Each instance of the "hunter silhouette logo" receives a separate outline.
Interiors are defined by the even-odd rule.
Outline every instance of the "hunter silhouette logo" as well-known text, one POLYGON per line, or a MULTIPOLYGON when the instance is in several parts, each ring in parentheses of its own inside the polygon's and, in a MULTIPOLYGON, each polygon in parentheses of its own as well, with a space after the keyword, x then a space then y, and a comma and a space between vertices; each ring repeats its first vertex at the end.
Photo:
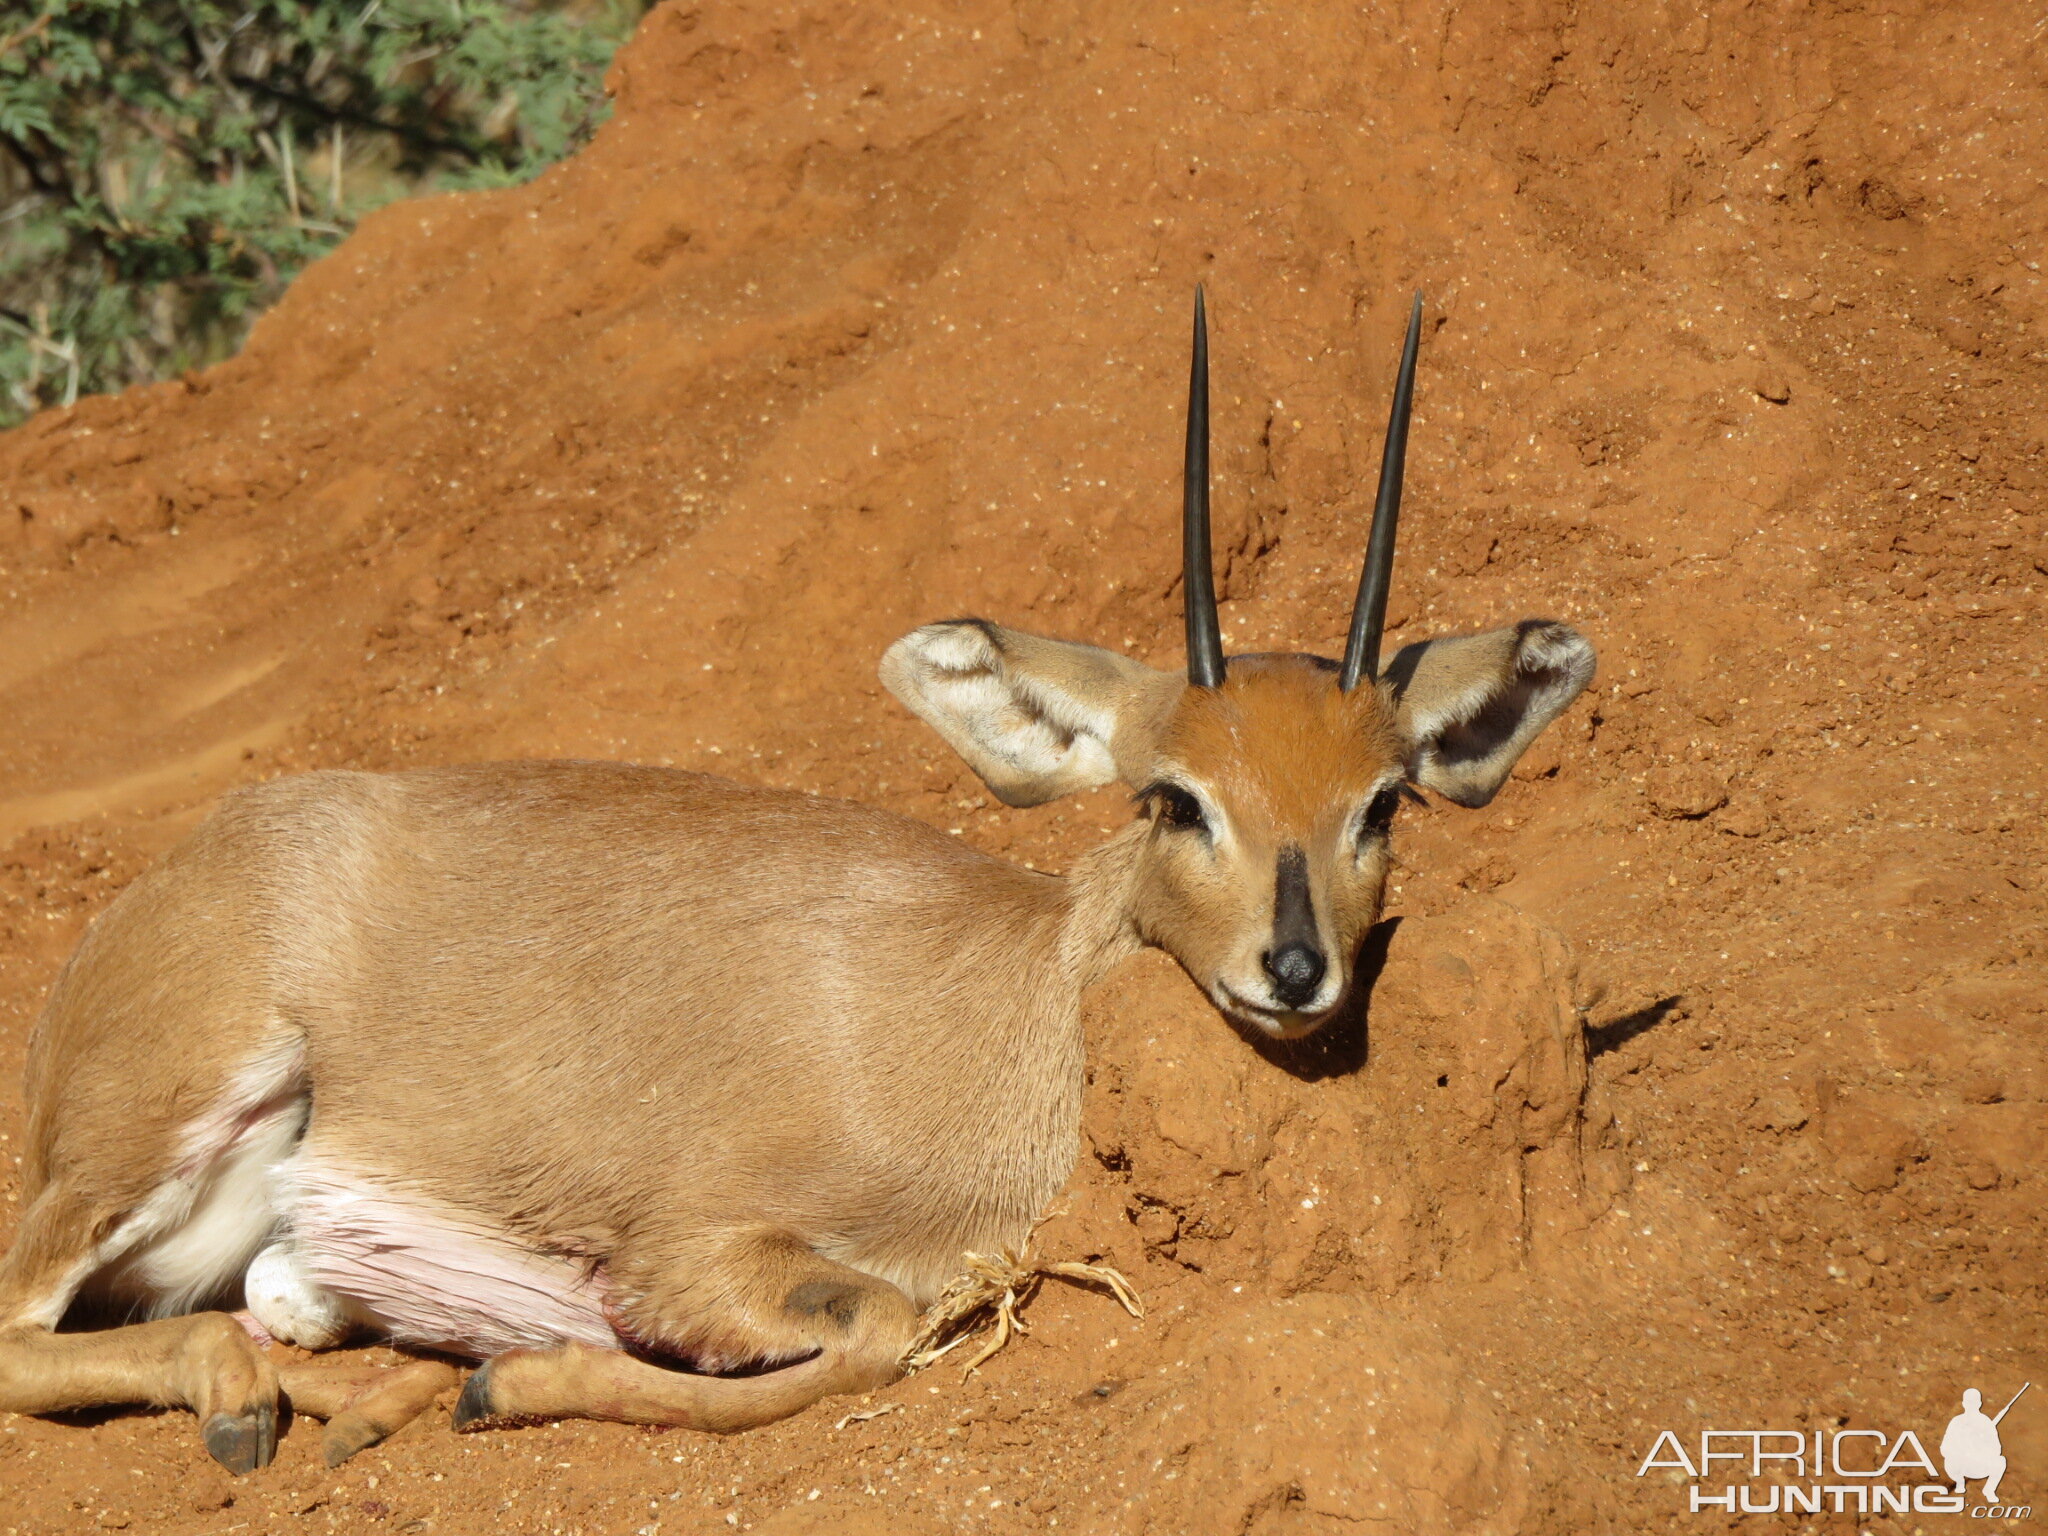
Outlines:
POLYGON ((2008 1465, 1998 1427, 2032 1385, 2028 1381, 1993 1416, 1982 1412, 1982 1392, 1971 1386, 1961 1394, 1962 1411, 1950 1419, 1939 1444, 1940 1468, 1911 1429, 1892 1435, 1878 1429, 1814 1430, 1701 1430, 1696 1453, 1671 1430, 1661 1431, 1637 1470, 1637 1478, 1662 1468, 1673 1482, 1687 1482, 1687 1509, 1692 1513, 1753 1514, 1885 1513, 1966 1514, 1972 1518, 2011 1520, 2031 1517, 2031 1506, 1998 1503, 2008 1465), (1966 1484, 1981 1481, 1981 1502, 1969 1501, 1966 1484), (1709 1480, 1718 1475, 1748 1479, 1715 1487, 1709 1480))
POLYGON ((1982 1491, 1985 1505, 1995 1505, 2006 1465, 1997 1426, 2030 1385, 2029 1381, 1994 1418, 1981 1413, 1981 1394, 1975 1387, 1967 1389, 1962 1396, 1963 1412, 1951 1419, 1940 1445, 1944 1469, 1953 1482, 1955 1494, 1964 1493, 1966 1480, 1985 1479, 1982 1491))

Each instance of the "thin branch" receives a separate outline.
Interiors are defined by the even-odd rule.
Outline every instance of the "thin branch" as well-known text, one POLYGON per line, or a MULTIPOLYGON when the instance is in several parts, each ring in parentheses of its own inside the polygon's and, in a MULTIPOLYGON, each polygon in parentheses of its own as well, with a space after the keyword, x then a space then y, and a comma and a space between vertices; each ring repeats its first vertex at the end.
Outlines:
POLYGON ((0 42, 0 58, 4 58, 13 48, 34 38, 45 30, 54 16, 54 12, 47 12, 29 25, 16 31, 0 42))
POLYGON ((280 120, 278 127, 279 140, 282 147, 282 170, 291 216, 295 225, 303 223, 296 172, 294 149, 294 139, 289 121, 280 120))
POLYGON ((388 134, 434 152, 460 155, 475 163, 487 158, 488 147, 474 141, 467 142, 443 137, 411 125, 388 122, 345 105, 327 103, 316 97, 258 78, 231 73, 227 78, 243 88, 295 107, 314 116, 388 134))

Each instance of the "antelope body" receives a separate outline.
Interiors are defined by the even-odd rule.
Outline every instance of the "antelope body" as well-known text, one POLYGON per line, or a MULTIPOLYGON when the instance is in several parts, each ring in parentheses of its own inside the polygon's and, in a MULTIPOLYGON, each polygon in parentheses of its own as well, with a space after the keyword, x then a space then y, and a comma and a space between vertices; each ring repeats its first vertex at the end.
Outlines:
POLYGON ((969 1251, 1016 1246, 1071 1170, 1079 1144, 1082 990, 1141 943, 1164 946, 1239 1024, 1281 1038, 1307 1033, 1345 1004, 1359 942, 1380 911, 1389 824, 1406 783, 1483 805, 1531 739, 1591 677, 1591 647, 1552 622, 1407 647, 1380 673, 1378 641, 1417 331, 1411 321, 1368 569, 1346 659, 1222 655, 1208 566, 1205 347, 1198 310, 1187 501, 1188 672, 969 620, 926 626, 889 649, 882 676, 1011 805, 1122 779, 1139 795, 1140 815, 1063 879, 1015 868, 903 816, 671 770, 596 763, 507 763, 395 774, 315 773, 243 789, 101 916, 59 978, 31 1044, 25 1217, 0 1271, 0 1408, 34 1412, 128 1400, 190 1406, 216 1459, 239 1472, 271 1458, 279 1393, 328 1424, 330 1462, 390 1433, 454 1379, 446 1365, 339 1377, 325 1367, 278 1367, 218 1305, 238 1299, 271 1337, 320 1349, 360 1330, 488 1362, 464 1387, 456 1424, 573 1415, 735 1430, 892 1379, 918 1316, 969 1251), (91 1333, 54 1331, 75 1302, 100 1301, 153 1319, 91 1333))

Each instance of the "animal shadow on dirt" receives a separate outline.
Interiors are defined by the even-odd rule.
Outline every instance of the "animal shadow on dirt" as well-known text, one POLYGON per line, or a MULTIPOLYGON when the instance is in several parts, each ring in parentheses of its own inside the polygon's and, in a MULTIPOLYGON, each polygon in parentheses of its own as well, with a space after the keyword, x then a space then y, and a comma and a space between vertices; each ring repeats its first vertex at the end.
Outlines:
POLYGON ((1610 1053, 1663 1022, 1679 1009, 1683 999, 1680 993, 1665 996, 1601 1025, 1588 1027, 1585 1031, 1586 1047, 1589 1058, 1610 1053))

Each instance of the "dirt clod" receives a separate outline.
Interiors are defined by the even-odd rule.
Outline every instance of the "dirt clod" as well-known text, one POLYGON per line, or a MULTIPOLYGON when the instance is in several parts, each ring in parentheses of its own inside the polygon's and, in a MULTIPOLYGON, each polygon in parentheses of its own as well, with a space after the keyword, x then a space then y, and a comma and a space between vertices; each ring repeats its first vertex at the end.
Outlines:
MULTIPOLYGON (((1670 819, 1694 819, 1705 816, 1725 803, 1728 797, 1727 786, 1717 775, 1701 764, 1669 764, 1652 769, 1645 786, 1651 804, 1657 815, 1670 819)), ((1749 825, 1750 818, 1737 818, 1737 825, 1749 825)))

